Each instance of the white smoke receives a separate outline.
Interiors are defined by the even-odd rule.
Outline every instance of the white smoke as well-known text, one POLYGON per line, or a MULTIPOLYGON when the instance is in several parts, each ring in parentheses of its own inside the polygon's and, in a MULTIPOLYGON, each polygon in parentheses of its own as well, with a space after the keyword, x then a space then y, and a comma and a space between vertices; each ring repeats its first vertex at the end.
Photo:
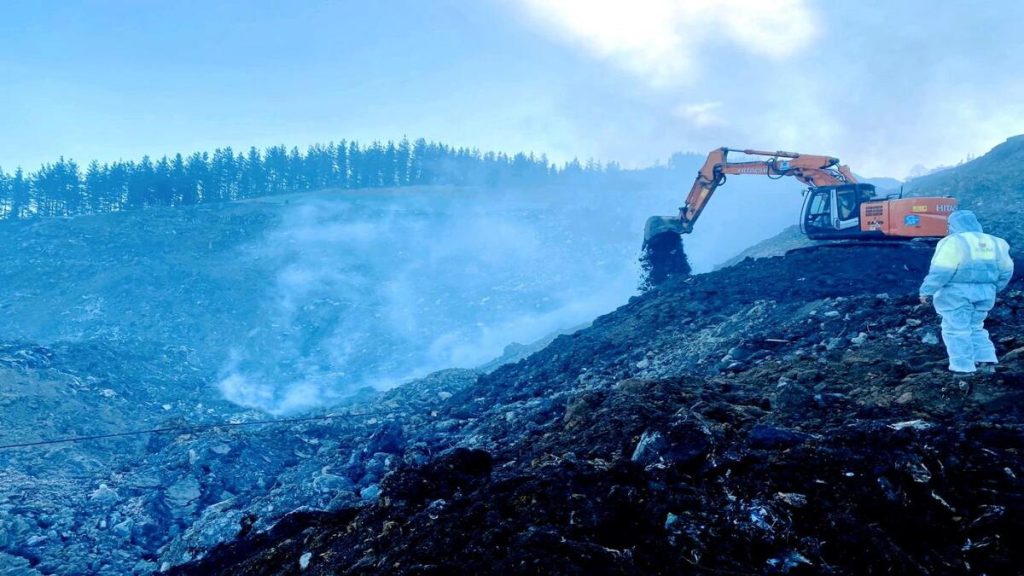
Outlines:
POLYGON ((288 207, 280 225, 250 251, 251 258, 277 268, 275 284, 266 289, 264 311, 245 342, 238 343, 223 370, 219 385, 226 399, 278 415, 332 403, 366 385, 384 389, 442 368, 479 366, 498 356, 512 342, 529 343, 561 330, 583 324, 623 303, 635 292, 638 270, 636 259, 644 219, 655 204, 672 205, 668 200, 624 206, 606 193, 559 190, 507 193, 430 190, 422 192, 312 195, 288 207))

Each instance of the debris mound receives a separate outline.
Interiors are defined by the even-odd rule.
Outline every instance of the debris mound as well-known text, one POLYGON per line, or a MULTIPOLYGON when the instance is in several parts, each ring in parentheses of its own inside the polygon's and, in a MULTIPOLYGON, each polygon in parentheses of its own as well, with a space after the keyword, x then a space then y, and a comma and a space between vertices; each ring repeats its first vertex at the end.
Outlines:
POLYGON ((684 250, 681 235, 673 232, 668 232, 655 235, 644 243, 640 257, 641 269, 641 276, 639 289, 644 292, 660 285, 670 278, 690 275, 691 268, 684 250))
MULTIPOLYGON (((482 376, 441 399, 424 386, 422 396, 437 399, 427 412, 401 416, 404 445, 394 447, 401 462, 375 485, 376 499, 344 509, 294 512, 262 531, 207 551, 202 558, 169 569, 168 574, 487 574, 1020 574, 1024 553, 1015 536, 1024 532, 1024 336, 1024 282, 1014 282, 987 323, 1002 361, 993 375, 953 379, 948 372, 933 309, 918 304, 917 287, 927 270, 930 251, 910 245, 811 247, 782 257, 744 261, 731 268, 667 282, 530 357, 482 376)), ((400 405, 401 387, 388 402, 400 405)))

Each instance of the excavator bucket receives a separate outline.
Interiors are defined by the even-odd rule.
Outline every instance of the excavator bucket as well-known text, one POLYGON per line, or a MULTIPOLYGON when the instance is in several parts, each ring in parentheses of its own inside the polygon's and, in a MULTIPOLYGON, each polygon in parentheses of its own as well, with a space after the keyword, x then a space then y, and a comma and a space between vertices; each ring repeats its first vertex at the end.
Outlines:
POLYGON ((645 236, 640 258, 641 270, 640 291, 647 291, 661 284, 671 277, 686 276, 691 270, 682 243, 682 234, 686 231, 681 220, 677 218, 655 216, 648 219, 645 228, 645 236))
POLYGON ((667 233, 682 234, 688 231, 684 227, 681 219, 677 217, 653 216, 647 219, 645 227, 644 244, 648 243, 656 236, 667 233))

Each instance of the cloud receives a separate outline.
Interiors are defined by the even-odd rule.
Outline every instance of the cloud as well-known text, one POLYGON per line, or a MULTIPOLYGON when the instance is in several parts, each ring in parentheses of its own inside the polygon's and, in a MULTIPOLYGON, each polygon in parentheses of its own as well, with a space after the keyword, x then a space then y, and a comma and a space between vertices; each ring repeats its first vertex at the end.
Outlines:
POLYGON ((529 15, 561 37, 577 43, 600 58, 608 60, 656 87, 691 84, 704 74, 715 74, 720 61, 709 59, 710 47, 736 48, 753 57, 781 60, 791 57, 810 44, 817 35, 816 16, 804 0, 770 0, 755 2, 744 0, 635 0, 629 3, 603 0, 520 0, 529 15))
POLYGON ((725 119, 716 113, 722 106, 722 102, 703 102, 705 103, 687 104, 680 104, 673 111, 673 115, 688 121, 694 126, 698 128, 704 128, 725 125, 725 119))

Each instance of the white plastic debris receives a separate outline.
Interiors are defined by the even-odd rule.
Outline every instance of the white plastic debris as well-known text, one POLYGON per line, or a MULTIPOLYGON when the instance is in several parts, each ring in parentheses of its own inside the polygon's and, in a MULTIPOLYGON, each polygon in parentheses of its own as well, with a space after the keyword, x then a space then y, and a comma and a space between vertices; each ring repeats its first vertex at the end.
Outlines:
POLYGON ((915 430, 923 430, 931 428, 934 425, 921 419, 917 419, 913 420, 889 424, 888 427, 894 430, 902 430, 908 428, 915 430))

